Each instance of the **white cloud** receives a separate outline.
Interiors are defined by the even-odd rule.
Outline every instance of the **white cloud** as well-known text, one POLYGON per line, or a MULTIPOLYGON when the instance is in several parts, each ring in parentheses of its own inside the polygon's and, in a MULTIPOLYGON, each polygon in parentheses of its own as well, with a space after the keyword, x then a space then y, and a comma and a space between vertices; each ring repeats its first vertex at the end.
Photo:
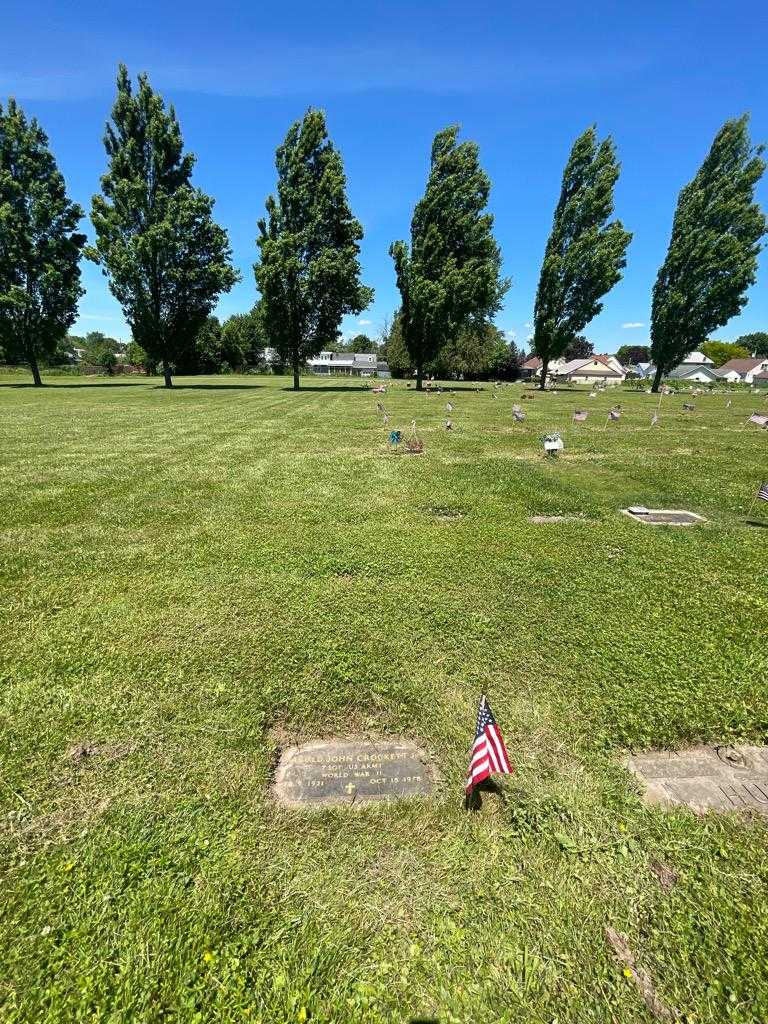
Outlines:
POLYGON ((372 324, 372 321, 367 319, 360 319, 356 322, 361 326, 367 326, 372 324))
POLYGON ((534 335, 531 333, 532 334, 528 334, 526 340, 529 341, 533 340, 534 335))
POLYGON ((504 333, 512 340, 516 339, 517 335, 516 331, 514 330, 508 330, 504 333))
POLYGON ((532 323, 530 322, 526 322, 524 325, 525 328, 530 329, 532 328, 532 323))
POLYGON ((642 322, 626 322, 621 325, 623 329, 635 329, 644 327, 646 325, 642 322))

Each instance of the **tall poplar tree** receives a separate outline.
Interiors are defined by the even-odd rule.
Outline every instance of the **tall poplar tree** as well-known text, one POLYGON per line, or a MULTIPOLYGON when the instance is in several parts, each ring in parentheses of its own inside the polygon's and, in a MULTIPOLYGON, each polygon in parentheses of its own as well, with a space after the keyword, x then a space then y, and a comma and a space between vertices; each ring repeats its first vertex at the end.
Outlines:
POLYGON ((694 179, 680 191, 667 256, 659 271, 653 291, 651 327, 651 357, 657 368, 652 390, 657 391, 663 377, 690 352, 699 349, 710 333, 738 314, 746 303, 746 291, 755 281, 760 241, 766 230, 766 219, 754 199, 754 190, 765 169, 761 146, 753 149, 748 132, 748 115, 724 123, 715 138, 710 150, 694 179))
POLYGON ((121 305, 135 340, 154 362, 162 363, 166 388, 171 386, 174 361, 190 348, 221 293, 228 291, 239 278, 232 266, 227 233, 212 219, 213 200, 190 183, 195 156, 184 152, 181 132, 173 106, 166 110, 162 97, 152 89, 146 75, 140 75, 135 95, 125 65, 118 66, 117 96, 104 139, 109 168, 101 180, 102 194, 92 197, 92 216, 97 242, 88 255, 102 266, 112 293, 121 305))
POLYGON ((86 238, 76 230, 83 215, 81 208, 68 198, 64 180, 48 147, 48 139, 36 120, 29 120, 12 98, 4 111, 0 104, 0 347, 9 361, 29 363, 35 386, 42 386, 39 360, 51 357, 76 317, 78 301, 81 295, 79 260, 86 238))
POLYGON ((626 262, 626 250, 632 237, 619 220, 607 222, 613 211, 613 192, 620 172, 612 139, 608 137, 598 144, 596 129, 592 126, 576 139, 564 171, 559 200, 555 210, 553 226, 546 248, 537 291, 534 318, 533 350, 542 361, 541 388, 545 387, 549 362, 564 355, 568 347, 602 308, 601 298, 619 281, 626 262))
POLYGON ((301 365, 337 338, 343 315, 360 313, 373 300, 373 289, 360 284, 359 244, 364 232, 350 210, 346 194, 346 181, 341 156, 328 137, 324 112, 309 109, 302 120, 293 124, 276 152, 277 196, 270 195, 266 201, 267 217, 258 221, 260 260, 254 267, 256 282, 261 293, 259 316, 269 342, 293 371, 293 388, 299 390, 301 365))
POLYGON ((500 278, 501 255, 492 233, 493 216, 486 211, 490 190, 490 180, 479 164, 479 148, 474 142, 457 142, 459 127, 454 125, 438 132, 432 146, 430 172, 424 196, 416 205, 411 224, 411 242, 396 241, 390 247, 401 295, 400 325, 405 345, 416 367, 416 388, 421 389, 425 365, 436 358, 442 348, 468 326, 482 327, 499 309, 510 281, 500 278))

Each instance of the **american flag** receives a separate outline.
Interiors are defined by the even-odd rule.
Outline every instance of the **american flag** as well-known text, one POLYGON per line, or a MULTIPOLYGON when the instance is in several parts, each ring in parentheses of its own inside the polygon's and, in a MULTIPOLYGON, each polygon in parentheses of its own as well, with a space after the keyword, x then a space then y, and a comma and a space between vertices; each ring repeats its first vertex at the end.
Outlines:
POLYGON ((757 493, 756 497, 761 500, 768 502, 768 480, 767 482, 762 483, 757 493))
POLYGON ((482 695, 478 712, 475 737, 466 782, 466 791, 469 795, 475 786, 494 774, 511 774, 513 770, 505 746, 503 739, 492 712, 486 696, 482 695))

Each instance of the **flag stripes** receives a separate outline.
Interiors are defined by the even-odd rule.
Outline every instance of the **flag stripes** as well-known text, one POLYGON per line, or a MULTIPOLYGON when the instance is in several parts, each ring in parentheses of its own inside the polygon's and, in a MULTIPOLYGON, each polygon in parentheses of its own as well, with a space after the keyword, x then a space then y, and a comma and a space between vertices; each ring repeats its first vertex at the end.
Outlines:
POLYGON ((469 794, 474 787, 494 774, 511 774, 513 770, 501 733, 496 723, 486 697, 483 695, 480 702, 475 735, 466 782, 466 790, 469 794))

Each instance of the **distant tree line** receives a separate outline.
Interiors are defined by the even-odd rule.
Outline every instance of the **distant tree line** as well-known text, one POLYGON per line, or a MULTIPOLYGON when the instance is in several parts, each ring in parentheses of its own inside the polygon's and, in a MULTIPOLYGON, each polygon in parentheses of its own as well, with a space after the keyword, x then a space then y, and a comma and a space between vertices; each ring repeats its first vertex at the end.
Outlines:
MULTIPOLYGON (((477 143, 459 140, 459 126, 443 128, 434 138, 424 194, 414 206, 409 238, 389 246, 401 302, 395 317, 377 341, 364 334, 343 342, 339 331, 344 316, 361 313, 373 300, 373 290, 361 282, 360 245, 364 231, 349 205, 343 159, 329 137, 324 112, 312 109, 290 127, 276 154, 276 187, 257 226, 258 259, 253 269, 260 298, 253 310, 221 322, 212 313, 218 301, 238 280, 226 231, 213 219, 214 200, 193 184, 194 155, 185 151, 177 115, 141 74, 135 88, 124 65, 119 65, 115 100, 105 132, 106 169, 91 205, 94 244, 78 230, 84 212, 70 199, 42 128, 12 100, 0 112, 0 358, 29 365, 35 385, 41 385, 40 366, 84 348, 83 359, 112 373, 121 360, 161 373, 168 388, 174 373, 224 372, 263 367, 265 349, 273 350, 272 367, 290 369, 296 389, 305 363, 322 350, 381 353, 395 373, 413 374, 420 389, 425 375, 516 378, 524 354, 492 324, 511 282, 501 275, 501 257, 488 207, 491 183, 480 163, 477 143), (100 266, 129 326, 133 340, 126 350, 105 335, 89 335, 80 347, 68 337, 82 293, 79 261, 83 255, 100 266)), ((694 179, 680 192, 669 247, 653 289, 651 347, 627 346, 625 355, 650 357, 657 369, 654 385, 689 352, 708 344, 709 335, 744 308, 767 223, 753 195, 765 167, 761 149, 750 144, 747 115, 724 123, 694 179)), ((568 157, 539 276, 531 346, 542 361, 541 386, 545 386, 549 362, 593 352, 582 332, 602 309, 604 297, 621 278, 632 235, 612 213, 620 167, 612 138, 599 139, 594 125, 576 139, 568 157)), ((746 351, 768 354, 768 335, 761 332, 738 339, 746 351)))

